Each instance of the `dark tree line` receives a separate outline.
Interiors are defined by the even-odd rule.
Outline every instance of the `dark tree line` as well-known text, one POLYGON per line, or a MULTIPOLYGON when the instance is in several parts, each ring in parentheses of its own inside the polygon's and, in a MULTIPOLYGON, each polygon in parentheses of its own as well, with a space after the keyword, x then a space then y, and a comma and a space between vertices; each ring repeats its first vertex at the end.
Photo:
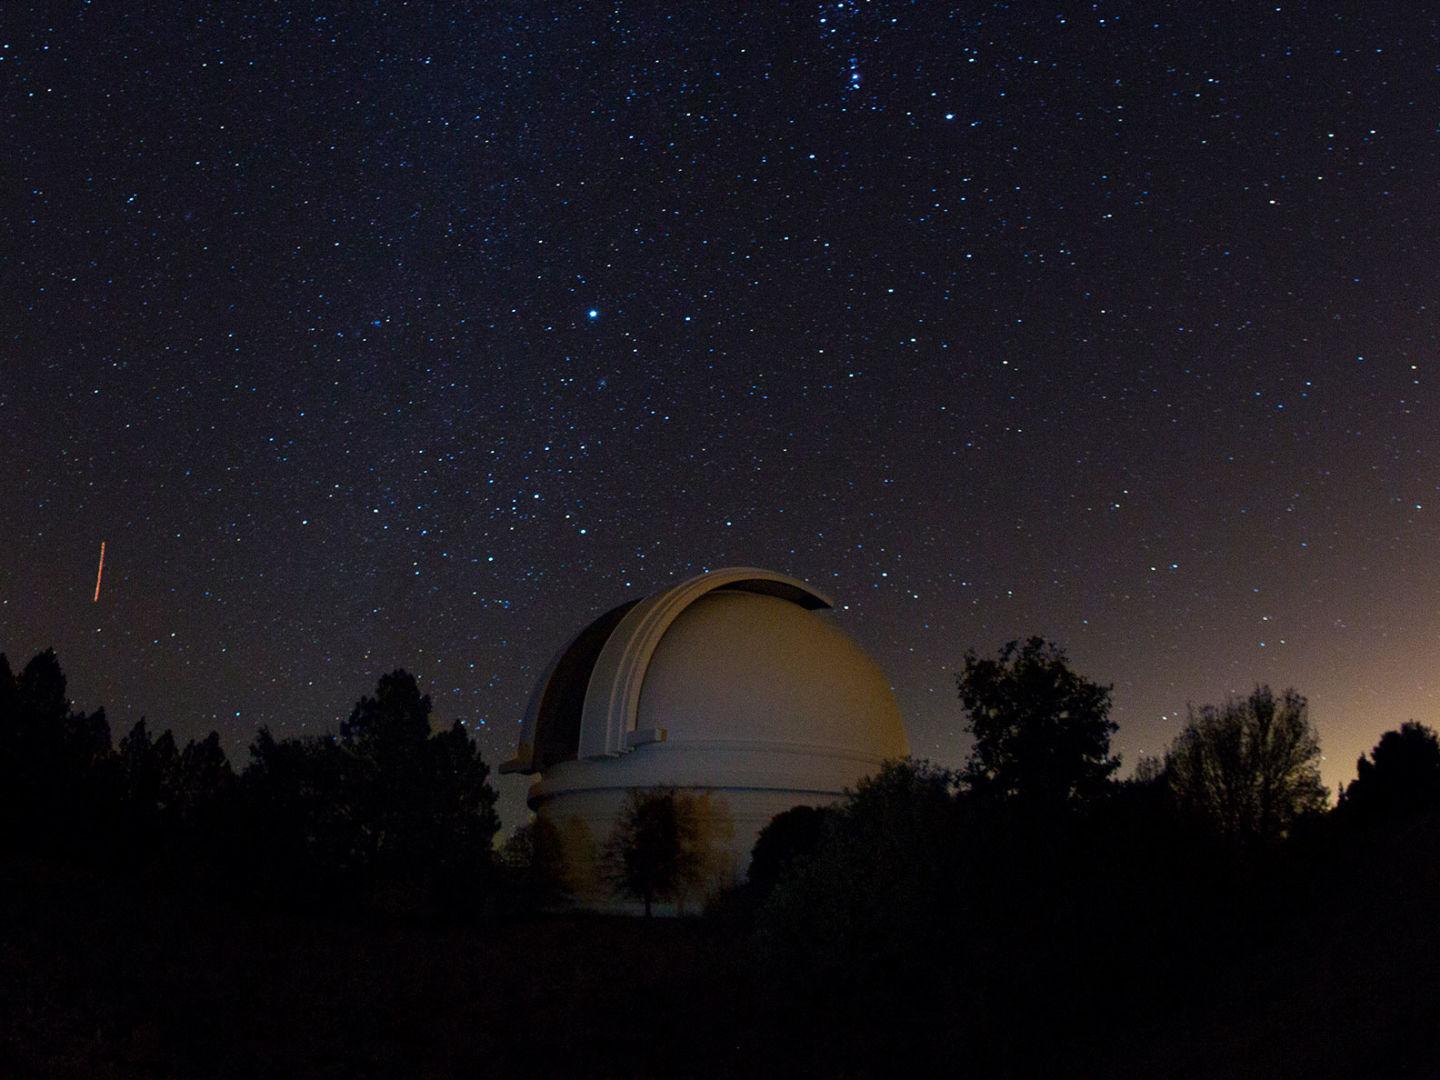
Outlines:
MULTIPOLYGON (((1166 753, 1118 780, 1108 688, 1075 672, 1061 648, 1033 638, 965 661, 956 686, 974 751, 955 771, 914 760, 891 762, 831 808, 796 807, 773 820, 756 842, 747 885, 716 903, 704 932, 750 961, 729 970, 750 980, 734 1016, 765 1027, 766 1071, 818 1075, 959 1071, 983 1077, 1257 1074, 1242 1055, 1200 1062, 1184 1040, 1193 1015, 1208 1016, 1210 1034, 1254 1030, 1258 1041, 1324 1044, 1334 1033, 1303 1026, 1331 973, 1303 962, 1346 946, 1352 970, 1363 965, 1372 927, 1403 909, 1414 925, 1432 926, 1440 881, 1440 738, 1420 723, 1385 733, 1330 810, 1318 777, 1319 744, 1302 695, 1260 687, 1246 696, 1195 709, 1166 753), (1259 981, 1277 1001, 1267 1011, 1234 988, 1259 981)), ((475 745, 460 725, 436 729, 430 701, 405 671, 385 675, 334 734, 283 739, 260 729, 243 770, 230 765, 216 735, 183 744, 141 721, 115 742, 103 712, 75 712, 54 653, 41 653, 17 674, 0 655, 0 855, 80 860, 109 873, 183 881, 287 908, 457 914, 536 911, 562 901, 567 887, 555 825, 540 819, 520 831, 494 856, 495 794, 475 745)), ((699 818, 677 791, 657 790, 633 798, 604 854, 616 887, 646 905, 674 899, 697 874, 699 818)), ((1396 1048, 1393 1021, 1380 1068, 1348 1068, 1346 1075, 1426 1075, 1430 1060, 1396 1048)), ((1440 955, 1440 933, 1390 943, 1391 968, 1405 971, 1408 955, 1440 955)), ((1366 991, 1392 1005, 1383 980, 1373 978, 1366 991)), ((686 1000, 674 987, 652 1000, 686 1000)))
MULTIPOLYGON (((1073 672, 1062 649, 1035 638, 1005 646, 994 659, 967 655, 957 688, 974 748, 963 768, 953 771, 915 760, 891 763, 830 809, 798 808, 777 817, 760 836, 746 889, 724 909, 749 921, 775 1009, 802 1026, 809 1015, 833 1016, 838 1040, 831 1068, 865 1070, 864 1061, 923 1070, 962 1061, 976 1076, 1135 1075, 1126 1043, 1139 1030, 1167 1030, 1191 1008, 1226 999, 1228 978, 1273 952, 1313 952, 1312 929, 1334 906, 1362 904, 1377 834, 1419 827, 1421 838, 1387 858, 1386 880, 1417 880, 1423 852, 1440 850, 1440 743, 1429 729, 1413 723, 1384 735, 1332 812, 1319 779, 1319 744, 1302 695, 1260 687, 1245 697, 1194 710, 1167 753, 1120 781, 1110 748, 1109 689, 1073 672)), ((1254 1023, 1254 1018, 1222 1013, 1227 1024, 1254 1023)))
POLYGON ((1341 791, 1338 812, 1347 819, 1363 825, 1394 823, 1440 812, 1440 739, 1432 729, 1412 721, 1404 723, 1398 730, 1385 732, 1371 753, 1357 760, 1357 778, 1341 791))
POLYGON ((104 712, 74 712, 66 693, 66 680, 53 651, 46 650, 15 673, 0 653, 0 841, 8 853, 77 858, 111 871, 181 875, 243 896, 298 905, 365 903, 404 912, 473 909, 500 902, 491 843, 499 824, 488 767, 461 724, 432 731, 430 699, 403 669, 381 677, 373 696, 362 697, 337 734, 279 739, 262 727, 250 748, 250 763, 237 773, 214 734, 179 746, 169 730, 154 735, 144 718, 114 744, 104 712))

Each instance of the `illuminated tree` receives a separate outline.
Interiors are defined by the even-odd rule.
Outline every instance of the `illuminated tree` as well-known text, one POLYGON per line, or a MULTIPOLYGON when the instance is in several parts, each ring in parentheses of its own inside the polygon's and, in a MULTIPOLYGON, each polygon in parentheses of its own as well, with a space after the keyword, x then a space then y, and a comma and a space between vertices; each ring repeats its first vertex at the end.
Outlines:
POLYGON ((693 797, 664 786, 646 790, 631 789, 607 844, 604 858, 607 873, 618 892, 643 901, 646 916, 650 916, 655 901, 677 901, 691 888, 700 884, 704 863, 702 824, 693 797))
POLYGON ((1230 839, 1272 841, 1283 838, 1303 815, 1322 811, 1328 796, 1319 774, 1320 742, 1309 720, 1307 700, 1290 688, 1277 698, 1268 686, 1258 686, 1248 697, 1191 710, 1188 722, 1166 755, 1166 778, 1180 809, 1230 839))

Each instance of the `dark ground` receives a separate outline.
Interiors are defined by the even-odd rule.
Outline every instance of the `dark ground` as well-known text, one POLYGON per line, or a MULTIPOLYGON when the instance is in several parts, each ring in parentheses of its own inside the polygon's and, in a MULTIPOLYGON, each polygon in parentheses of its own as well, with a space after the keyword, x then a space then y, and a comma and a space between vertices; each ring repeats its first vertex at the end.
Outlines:
MULTIPOLYGON (((494 925, 444 928, 357 917, 333 919, 246 909, 168 885, 113 881, 81 870, 32 861, 0 864, 0 1077, 425 1077, 493 1075, 519 1069, 529 1076, 879 1075, 898 1053, 912 1073, 976 1074, 940 1016, 925 1026, 933 1041, 873 1015, 873 1026, 828 1020, 767 997, 753 977, 743 937, 730 925, 705 921, 558 916, 494 925)), ((1432 1077, 1440 1074, 1440 863, 1425 843, 1390 852, 1370 851, 1337 865, 1334 892, 1230 973, 1203 982, 1183 1007, 1117 1017, 1109 1063, 1076 1066, 1077 1075, 1196 1077, 1432 1077)))
POLYGON ((1173 1078, 1308 1077, 1440 1078, 1440 818, 1397 826, 1393 834, 1374 834, 1366 844, 1340 842, 1333 850, 1317 892, 1300 903, 1294 922, 1218 978, 1176 1015, 1155 1018, 1119 1046, 1131 1074, 1173 1078))
POLYGON ((120 886, 83 873, 30 864, 4 866, 0 950, 0 1076, 168 1077, 172 1076, 417 1077, 488 1074, 513 1067, 533 1076, 678 1074, 683 1062, 737 1060, 758 1049, 732 1028, 743 1012, 721 950, 697 922, 571 917, 470 928, 437 928, 246 911, 132 883, 120 886))

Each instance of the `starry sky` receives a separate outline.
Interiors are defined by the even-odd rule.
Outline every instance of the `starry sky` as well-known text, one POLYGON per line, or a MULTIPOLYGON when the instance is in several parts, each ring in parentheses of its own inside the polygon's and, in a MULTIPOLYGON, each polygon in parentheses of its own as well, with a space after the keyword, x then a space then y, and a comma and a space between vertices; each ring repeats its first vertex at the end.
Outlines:
MULTIPOLYGON (((1034 633, 1062 642, 1081 672, 1111 683, 1126 764, 1169 743, 1187 709, 1265 681, 1309 695, 1333 789, 1386 727, 1440 718, 1440 404, 1430 387, 1440 341, 1440 19, 1420 5, 1251 3, 365 4, 167 5, 13 0, 0 30, 0 647, 18 662, 53 644, 79 707, 105 705, 118 732, 143 715, 187 738, 218 729, 237 763, 260 723, 288 736, 331 729, 380 673, 403 665, 419 675, 442 719, 464 719, 492 765, 510 756, 532 681, 570 634, 605 608, 719 565, 751 564, 797 575, 836 597, 839 621, 891 675, 916 754, 957 765, 966 749, 952 675, 966 653, 1034 633), (100 602, 92 602, 100 542, 108 545, 100 602)), ((527 780, 504 778, 501 811, 515 825, 527 780)))

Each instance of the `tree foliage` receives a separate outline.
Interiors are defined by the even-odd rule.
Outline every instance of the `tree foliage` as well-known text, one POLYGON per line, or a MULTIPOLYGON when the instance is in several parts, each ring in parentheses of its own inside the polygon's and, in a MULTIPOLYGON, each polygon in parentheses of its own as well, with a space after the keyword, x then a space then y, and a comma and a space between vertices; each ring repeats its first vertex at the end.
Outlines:
POLYGON ((536 817, 517 828, 507 839, 499 852, 500 863, 514 887, 519 905, 528 910, 543 910, 572 900, 560 831, 545 817, 536 817))
POLYGON ((1434 729, 1411 720, 1395 730, 1385 732, 1368 757, 1363 755, 1357 760, 1357 778, 1341 792, 1340 809, 1349 818, 1367 823, 1395 821, 1440 810, 1440 741, 1434 729))
POLYGON ((401 669, 380 678, 374 697, 362 697, 341 729, 340 742, 347 799, 353 811, 358 855, 367 863, 408 877, 459 868, 465 861, 485 857, 499 824, 494 808, 496 794, 487 781, 489 770, 460 723, 431 734, 431 698, 421 693, 413 676, 401 669))
POLYGON ((111 751, 110 730, 103 708, 89 714, 74 710, 67 694, 67 681, 53 650, 47 649, 33 657, 17 675, 0 654, 0 841, 39 851, 54 849, 68 850, 86 842, 83 826, 95 818, 98 770, 111 751))
POLYGON ((499 824, 488 767, 461 724, 431 733, 431 701, 408 672, 398 670, 380 678, 374 696, 362 696, 336 738, 330 736, 277 740, 263 728, 251 748, 252 764, 242 777, 251 816, 266 823, 264 843, 256 853, 270 881, 302 880, 309 891, 365 886, 394 893, 397 888, 449 894, 458 903, 465 888, 490 865, 490 844, 499 824))
POLYGON ((356 808, 351 804, 346 775, 346 760, 334 739, 316 736, 277 740, 267 727, 261 727, 249 749, 251 761, 240 778, 242 816, 247 823, 242 857, 252 873, 251 887, 275 897, 308 897, 353 884, 364 867, 364 857, 354 826, 356 808))
POLYGON ((1180 810, 1222 836, 1238 841, 1274 841, 1285 837, 1300 818, 1324 810, 1328 795, 1319 773, 1320 742, 1310 722, 1306 698, 1289 688, 1278 699, 1268 686, 1259 686, 1246 698, 1233 698, 1222 705, 1191 708, 1188 722, 1165 756, 1165 775, 1180 810))
POLYGON ((66 695, 66 679, 52 650, 39 653, 17 675, 0 654, 0 848, 79 856, 113 870, 184 872, 225 885, 328 904, 336 897, 402 887, 454 906, 484 902, 482 881, 492 864, 491 841, 498 827, 495 792, 477 747, 460 724, 431 733, 429 700, 404 670, 381 677, 374 695, 361 697, 338 736, 278 739, 262 727, 251 748, 251 765, 237 778, 215 732, 180 746, 170 730, 155 734, 143 718, 112 748, 105 712, 77 713, 66 695))
POLYGON ((964 890, 968 852, 953 773, 925 762, 908 759, 884 764, 878 773, 861 781, 841 802, 823 812, 819 839, 811 852, 798 856, 761 901, 757 917, 758 943, 768 977, 780 985, 783 1002, 805 1002, 804 1008, 827 1010, 851 1000, 864 1000, 866 1009, 897 1017, 909 1014, 916 1001, 948 999, 955 988, 950 975, 965 964, 957 958, 961 936, 973 929, 973 913, 964 890))
POLYGON ((1073 672, 1063 649, 1038 637, 1006 643, 996 659, 981 658, 972 650, 966 654, 963 670, 956 676, 959 695, 966 717, 966 729, 975 742, 960 776, 976 794, 1008 799, 1039 808, 1081 804, 1103 792, 1120 759, 1110 754, 1110 738, 1118 728, 1109 718, 1110 689, 1073 672))
POLYGON ((689 890, 700 884, 705 859, 702 815, 694 796, 671 787, 631 789, 605 847, 604 858, 606 872, 618 892, 643 902, 646 916, 651 915, 654 902, 660 901, 678 902, 689 890))
POLYGON ((761 831, 754 846, 748 871, 748 882, 758 899, 768 896, 780 881, 810 858, 819 847, 830 812, 828 808, 800 805, 778 814, 761 831))

